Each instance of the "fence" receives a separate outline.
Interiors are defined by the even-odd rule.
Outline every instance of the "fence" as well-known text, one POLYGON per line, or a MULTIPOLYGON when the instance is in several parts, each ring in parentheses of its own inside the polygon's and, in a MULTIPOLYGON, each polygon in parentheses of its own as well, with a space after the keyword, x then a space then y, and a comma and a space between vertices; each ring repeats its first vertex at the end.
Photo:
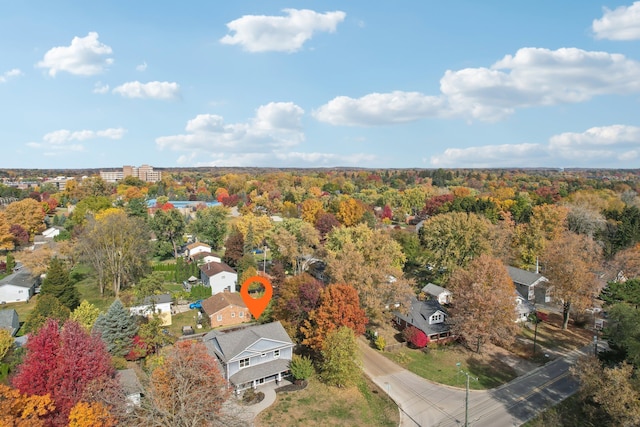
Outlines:
POLYGON ((385 346, 384 351, 389 352, 397 350, 407 345, 405 344, 407 343, 395 343, 397 344, 393 344, 385 346))

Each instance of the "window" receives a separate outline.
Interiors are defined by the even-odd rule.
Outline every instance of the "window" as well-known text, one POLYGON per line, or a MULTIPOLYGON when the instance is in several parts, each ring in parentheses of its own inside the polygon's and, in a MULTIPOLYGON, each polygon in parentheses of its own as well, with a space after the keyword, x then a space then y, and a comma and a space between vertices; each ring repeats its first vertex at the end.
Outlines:
POLYGON ((266 357, 266 353, 261 353, 261 357, 266 357))
POLYGON ((244 312, 242 311, 240 312, 239 313, 239 317, 242 317, 240 318, 244 317, 244 312))
POLYGON ((231 317, 234 318, 235 318, 235 312, 231 312, 231 317))
POLYGON ((217 321, 222 321, 223 319, 223 318, 222 314, 218 314, 217 317, 217 321))
POLYGON ((274 350, 274 358, 279 358, 280 354, 280 350, 278 349, 276 350, 274 350))
POLYGON ((250 358, 240 359, 239 364, 240 368, 245 368, 250 366, 250 358))

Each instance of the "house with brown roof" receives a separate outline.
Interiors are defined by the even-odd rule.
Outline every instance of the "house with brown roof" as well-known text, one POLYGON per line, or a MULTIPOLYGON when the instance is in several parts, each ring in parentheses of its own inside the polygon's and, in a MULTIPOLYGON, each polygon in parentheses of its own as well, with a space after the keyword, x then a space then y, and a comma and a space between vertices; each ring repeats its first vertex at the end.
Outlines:
POLYGON ((230 326, 251 321, 251 315, 242 298, 239 293, 226 291, 214 295, 201 302, 203 311, 209 318, 211 327, 230 326))
POLYGON ((236 292, 237 278, 237 272, 230 266, 223 262, 212 261, 200 266, 201 280, 203 285, 211 288, 212 295, 222 292, 226 290, 230 292, 236 292))

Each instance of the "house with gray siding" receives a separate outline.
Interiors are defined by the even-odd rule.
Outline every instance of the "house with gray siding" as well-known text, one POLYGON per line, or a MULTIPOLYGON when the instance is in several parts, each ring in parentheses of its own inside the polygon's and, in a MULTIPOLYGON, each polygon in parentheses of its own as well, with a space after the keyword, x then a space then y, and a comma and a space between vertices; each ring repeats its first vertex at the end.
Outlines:
POLYGON ((214 355, 221 364, 223 375, 230 385, 234 387, 237 392, 250 388, 256 388, 263 384, 274 381, 279 382, 289 371, 289 364, 292 358, 294 345, 287 333, 279 321, 266 324, 250 326, 228 332, 214 330, 203 336, 203 341, 210 354, 214 355))
POLYGON ((510 266, 506 268, 518 292, 528 301, 534 304, 539 303, 549 303, 552 299, 552 287, 550 286, 547 278, 540 274, 510 266))

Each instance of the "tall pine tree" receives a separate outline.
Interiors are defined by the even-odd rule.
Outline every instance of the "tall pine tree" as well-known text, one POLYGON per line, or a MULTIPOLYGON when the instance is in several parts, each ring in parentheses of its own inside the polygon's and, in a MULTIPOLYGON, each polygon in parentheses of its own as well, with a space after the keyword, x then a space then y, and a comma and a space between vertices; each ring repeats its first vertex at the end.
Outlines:
POLYGON ((133 339, 136 334, 138 329, 135 320, 130 314, 120 301, 116 299, 105 314, 100 314, 94 325, 94 330, 100 333, 103 341, 104 341, 110 354, 114 356, 124 357, 130 350, 133 343, 133 339))
POLYGON ((72 282, 70 278, 69 272, 61 258, 53 257, 50 262, 47 270, 46 277, 43 282, 41 290, 41 295, 51 295, 55 297, 65 306, 71 310, 73 310, 80 305, 80 298, 79 293, 75 286, 72 282))

